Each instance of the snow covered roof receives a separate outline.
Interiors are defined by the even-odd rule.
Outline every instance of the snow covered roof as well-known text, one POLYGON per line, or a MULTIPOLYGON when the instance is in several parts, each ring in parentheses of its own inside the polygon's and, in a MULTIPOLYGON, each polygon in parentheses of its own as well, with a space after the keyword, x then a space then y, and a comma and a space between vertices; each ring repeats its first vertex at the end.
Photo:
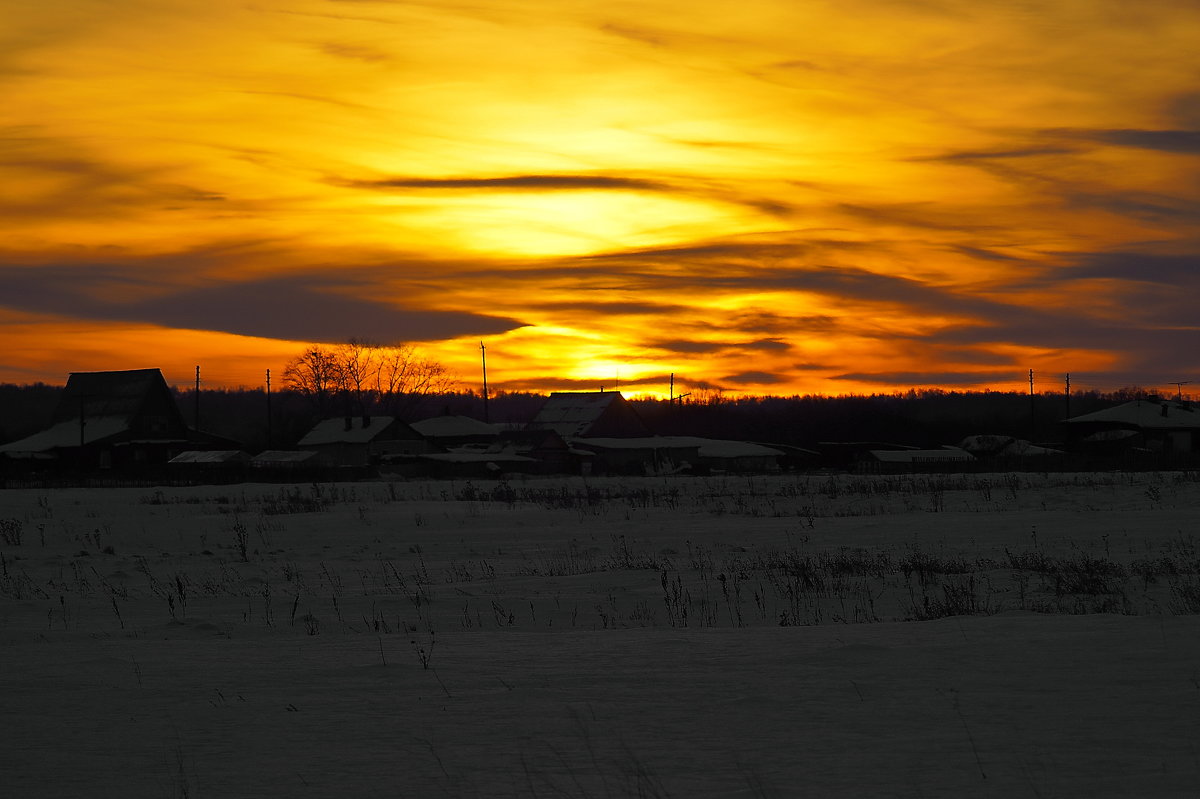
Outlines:
POLYGON ((396 418, 389 416, 374 416, 366 417, 366 425, 362 416, 353 416, 348 418, 338 417, 323 420, 316 425, 298 442, 298 446, 313 446, 343 443, 367 443, 374 440, 394 422, 396 418))
POLYGON ((532 428, 545 428, 552 429, 565 438, 585 436, 589 431, 608 432, 597 428, 603 417, 609 421, 604 427, 626 428, 636 432, 645 433, 645 427, 632 411, 618 391, 606 392, 553 392, 528 426, 532 428))
POLYGON ((870 450, 870 455, 880 462, 899 463, 963 462, 976 460, 974 456, 963 449, 948 447, 948 448, 928 450, 870 450))
POLYGON ((1009 457, 1023 457, 1064 454, 1061 450, 1044 447, 1034 444, 1027 440, 1007 436, 983 434, 968 436, 958 446, 976 456, 1009 457))
POLYGON ((1146 429, 1200 429, 1200 413, 1188 403, 1182 403, 1172 400, 1160 400, 1140 399, 1091 413, 1067 419, 1064 423, 1071 424, 1102 423, 1146 429))
POLYGON ((253 457, 250 461, 257 465, 286 464, 300 463, 317 457, 319 453, 312 451, 274 450, 267 450, 253 457))
MULTIPOLYGON (((0 446, 0 452, 21 453, 46 452, 55 449, 77 447, 81 444, 81 429, 78 417, 74 419, 59 422, 46 429, 23 439, 0 446)), ((106 417, 86 417, 82 432, 82 442, 87 444, 130 431, 130 418, 125 416, 108 416, 106 417)))
POLYGON ((480 436, 497 435, 500 431, 500 426, 488 423, 469 417, 458 415, 442 415, 411 423, 411 427, 423 436, 430 438, 445 438, 469 436, 480 436))
POLYGON ((228 450, 196 451, 184 451, 170 460, 168 464, 216 464, 245 461, 251 459, 248 454, 239 450, 228 450))

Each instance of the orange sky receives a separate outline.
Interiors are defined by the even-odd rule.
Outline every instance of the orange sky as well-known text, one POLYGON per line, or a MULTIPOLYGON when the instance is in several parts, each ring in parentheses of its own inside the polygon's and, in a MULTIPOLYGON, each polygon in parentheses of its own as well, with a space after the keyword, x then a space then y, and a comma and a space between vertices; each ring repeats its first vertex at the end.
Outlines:
POLYGON ((671 372, 677 389, 782 394, 894 391, 917 386, 1022 390, 1033 368, 1049 388, 1071 371, 1073 387, 1102 389, 1200 378, 1200 6, 1192 0, 814 1, 775 0, 487 1, 261 0, 47 0, 7 5, 0 40, 0 382, 63 381, 69 371, 160 366, 170 383, 188 384, 198 363, 208 385, 258 385, 310 342, 412 341, 477 387, 480 340, 487 344, 489 385, 510 390, 621 389, 665 393, 671 372))

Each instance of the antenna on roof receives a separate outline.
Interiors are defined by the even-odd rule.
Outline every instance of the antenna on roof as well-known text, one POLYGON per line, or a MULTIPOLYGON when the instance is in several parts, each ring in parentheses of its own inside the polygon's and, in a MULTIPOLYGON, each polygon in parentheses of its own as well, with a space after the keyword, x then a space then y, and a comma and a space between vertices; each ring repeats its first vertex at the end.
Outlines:
POLYGON ((1167 381, 1171 384, 1177 386, 1177 401, 1182 403, 1182 386, 1190 383, 1192 381, 1167 381))

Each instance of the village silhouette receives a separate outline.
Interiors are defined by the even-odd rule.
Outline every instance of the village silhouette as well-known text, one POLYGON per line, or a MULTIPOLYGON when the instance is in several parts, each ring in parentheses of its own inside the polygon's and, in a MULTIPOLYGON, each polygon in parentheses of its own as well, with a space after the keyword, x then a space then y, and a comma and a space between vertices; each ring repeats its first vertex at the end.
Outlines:
POLYGON ((1182 395, 1167 397, 1135 388, 1109 394, 921 391, 873 396, 631 399, 613 390, 535 393, 433 392, 407 398, 405 414, 380 413, 373 403, 335 392, 318 404, 294 390, 182 390, 169 387, 159 369, 70 373, 64 387, 0 385, 0 475, 6 485, 108 481, 182 484, 382 478, 505 478, 524 475, 718 475, 830 470, 872 473, 1194 468, 1200 461, 1200 412, 1182 395))

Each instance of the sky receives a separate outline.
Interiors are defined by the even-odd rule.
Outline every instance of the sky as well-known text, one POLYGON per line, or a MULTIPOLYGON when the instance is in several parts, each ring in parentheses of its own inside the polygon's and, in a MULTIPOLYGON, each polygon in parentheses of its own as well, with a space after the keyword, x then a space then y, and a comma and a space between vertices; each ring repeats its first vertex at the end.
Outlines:
POLYGON ((0 382, 63 382, 70 371, 160 367, 170 383, 189 384, 198 364, 208 386, 255 386, 310 344, 358 340, 413 343, 478 389, 483 342, 490 388, 518 391, 619 389, 635 393, 698 392, 793 395, 891 392, 917 388, 1027 390, 1031 368, 1041 389, 1111 389, 1200 379, 1200 5, 1191 0, 908 0, 613 1, 453 0, 4 0, 0 70, 0 382))

